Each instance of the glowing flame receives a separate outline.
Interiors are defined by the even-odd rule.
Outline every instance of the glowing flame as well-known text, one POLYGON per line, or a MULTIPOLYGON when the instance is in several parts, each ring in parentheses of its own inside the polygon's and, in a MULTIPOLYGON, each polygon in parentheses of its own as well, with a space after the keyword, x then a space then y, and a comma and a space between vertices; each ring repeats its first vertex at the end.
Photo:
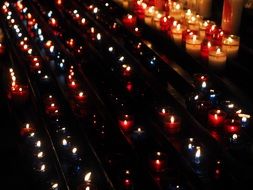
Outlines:
POLYGON ((89 172, 86 174, 85 173, 84 180, 86 182, 91 182, 91 174, 93 173, 89 172))
POLYGON ((173 123, 175 122, 175 117, 173 116, 170 117, 170 122, 173 123))
POLYGON ((201 151, 200 147, 196 147, 197 150, 195 154, 195 158, 200 158, 201 156, 201 151))

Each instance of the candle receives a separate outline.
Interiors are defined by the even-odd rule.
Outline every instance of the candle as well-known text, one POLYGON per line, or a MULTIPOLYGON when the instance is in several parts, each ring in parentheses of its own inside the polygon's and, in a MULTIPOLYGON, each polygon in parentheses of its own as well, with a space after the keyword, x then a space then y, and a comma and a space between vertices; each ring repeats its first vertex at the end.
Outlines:
POLYGON ((29 96, 29 91, 28 86, 18 85, 14 85, 16 86, 12 86, 11 89, 11 98, 15 101, 20 102, 18 103, 23 103, 27 101, 29 96))
POLYGON ((145 136, 145 132, 143 128, 141 127, 139 127, 135 130, 134 130, 131 136, 133 140, 138 141, 144 140, 145 136))
POLYGON ((165 153, 160 152, 156 152, 155 154, 151 156, 150 165, 151 169, 155 172, 160 172, 164 171, 164 170, 166 167, 167 157, 165 153))
POLYGON ((78 92, 75 96, 76 101, 78 101, 80 103, 85 103, 87 99, 87 98, 86 94, 82 91, 78 92))
POLYGON ((222 44, 222 51, 224 51, 227 55, 228 58, 233 58, 237 57, 238 51, 239 50, 240 38, 238 36, 230 35, 226 37, 223 37, 222 44))
POLYGON ((208 122, 210 126, 214 127, 218 127, 224 124, 225 119, 227 114, 223 111, 218 109, 218 110, 216 109, 212 109, 214 110, 210 110, 208 114, 208 122))
POLYGON ((223 6, 222 19, 222 29, 227 32, 229 33, 236 34, 239 32, 240 22, 241 22, 241 18, 244 2, 244 0, 224 0, 223 6))
POLYGON ((232 144, 238 144, 240 139, 240 136, 238 134, 234 133, 235 134, 231 134, 229 138, 229 142, 232 144))
POLYGON ((238 133, 240 130, 240 121, 235 119, 227 119, 226 121, 225 119, 224 126, 224 131, 227 133, 238 133))
POLYGON ((168 106, 164 106, 166 107, 162 107, 158 109, 158 113, 160 118, 163 120, 169 117, 173 112, 172 113, 172 108, 168 106))
POLYGON ((2 43, 0 39, 0 55, 4 54, 5 50, 5 47, 2 43))
POLYGON ((165 17, 161 17, 159 20, 159 23, 160 27, 158 27, 162 30, 160 31, 168 31, 170 27, 170 21, 168 17, 167 16, 163 16, 165 17))
POLYGON ((132 73, 132 69, 131 66, 127 65, 128 64, 123 64, 122 67, 122 75, 126 77, 130 77, 132 73))
POLYGON ((151 26, 152 25, 152 21, 155 13, 155 7, 153 6, 148 7, 145 11, 145 16, 144 21, 146 24, 151 26))
POLYGON ((226 64, 227 57, 225 53, 220 50, 222 49, 218 48, 215 51, 215 49, 210 51, 209 53, 208 60, 208 65, 210 69, 217 71, 223 70, 225 68, 226 64))
POLYGON ((124 171, 123 182, 123 186, 127 189, 131 189, 133 184, 132 179, 132 173, 131 175, 130 170, 126 170, 124 171))
POLYGON ((128 9, 129 5, 129 0, 123 0, 122 3, 123 8, 128 9))
POLYGON ((198 147, 197 145, 196 150, 194 158, 194 162, 197 164, 200 164, 202 159, 201 147, 199 145, 198 147))
POLYGON ((184 14, 184 10, 183 12, 181 5, 178 3, 174 4, 174 5, 169 14, 171 17, 174 17, 174 19, 179 21, 180 20, 181 20, 184 14))
POLYGON ((144 19, 145 17, 145 9, 147 8, 147 4, 144 3, 140 0, 138 0, 136 4, 134 6, 134 12, 137 16, 139 19, 144 19))
POLYGON ((177 24, 175 28, 175 26, 173 27, 172 27, 171 31, 172 37, 174 41, 176 44, 176 45, 180 46, 182 42, 182 34, 184 29, 181 24, 177 24))
POLYGON ((212 2, 211 0, 198 0, 197 3, 198 10, 199 14, 205 18, 209 18, 211 16, 212 2))
POLYGON ((206 35, 206 30, 208 26, 211 26, 216 24, 214 22, 209 20, 206 20, 202 22, 201 21, 200 26, 199 35, 201 39, 204 39, 206 35))
POLYGON ((21 128, 21 134, 22 136, 26 136, 30 134, 35 131, 34 127, 32 126, 30 125, 32 124, 26 123, 24 127, 21 128))
POLYGON ((189 155, 193 155, 192 154, 195 149, 195 145, 194 138, 189 138, 187 144, 187 153, 188 151, 189 155))
POLYGON ((196 87, 201 87, 202 89, 203 82, 206 82, 207 84, 208 80, 208 75, 206 74, 205 74, 198 73, 193 75, 194 77, 194 83, 196 87))
POLYGON ((119 119, 119 124, 120 128, 124 130, 125 131, 129 131, 132 127, 134 124, 134 123, 133 119, 131 115, 126 115, 128 114, 124 115, 119 119))
POLYGON ((181 128, 181 122, 180 118, 174 115, 170 115, 172 116, 168 116, 170 117, 166 119, 164 123, 165 123, 166 131, 169 134, 175 134, 179 132, 181 128))
POLYGON ((131 28, 133 28, 136 24, 136 17, 130 14, 128 14, 128 15, 123 17, 123 23, 126 27, 131 28))
POLYGON ((239 113, 238 116, 240 119, 241 123, 241 127, 246 128, 244 127, 248 127, 249 121, 251 117, 249 114, 245 114, 239 113))
POLYGON ((186 39, 186 49, 187 53, 188 53, 193 56, 196 57, 198 57, 200 55, 201 43, 202 41, 195 35, 193 35, 193 36, 186 39))
POLYGON ((204 60, 208 60, 209 54, 209 53, 213 48, 211 41, 207 40, 203 40, 201 44, 201 51, 200 49, 201 54, 200 52, 201 58, 203 58, 204 60))
POLYGON ((193 31, 199 31, 200 25, 201 24, 199 24, 201 19, 203 19, 199 16, 191 16, 189 20, 188 21, 188 28, 193 31))

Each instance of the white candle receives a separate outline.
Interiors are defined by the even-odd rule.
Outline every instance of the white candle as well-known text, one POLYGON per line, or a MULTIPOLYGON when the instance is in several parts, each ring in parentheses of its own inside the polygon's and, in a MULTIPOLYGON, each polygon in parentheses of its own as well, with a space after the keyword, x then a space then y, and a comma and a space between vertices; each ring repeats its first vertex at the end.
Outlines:
POLYGON ((186 39, 186 51, 191 55, 195 57, 198 57, 200 55, 201 43, 202 42, 199 38, 198 39, 196 35, 193 35, 193 36, 186 39))
POLYGON ((199 15, 195 15, 197 16, 191 16, 188 21, 188 28, 191 30, 195 31, 199 31, 200 25, 200 23, 202 19, 199 15))
POLYGON ((239 48, 240 40, 241 39, 237 36, 231 35, 228 36, 223 38, 222 43, 222 51, 224 51, 227 55, 228 58, 233 58, 237 56, 239 48))
POLYGON ((153 25, 156 29, 160 29, 160 20, 163 16, 163 14, 158 11, 157 12, 156 10, 155 15, 153 19, 153 25))
POLYGON ((245 0, 224 0, 223 6, 222 21, 222 29, 227 32, 231 33, 236 34, 240 31, 239 30, 241 19, 242 12, 244 1, 245 0))
POLYGON ((175 4, 170 12, 170 16, 173 17, 174 17, 175 20, 181 20, 184 15, 184 11, 182 9, 181 5, 177 3, 175 3, 175 4))
POLYGON ((148 7, 145 11, 145 16, 144 21, 146 24, 151 26, 152 25, 152 21, 155 14, 155 7, 153 6, 148 7))
POLYGON ((180 46, 182 42, 182 38, 183 28, 181 24, 178 24, 171 29, 172 35, 172 37, 175 43, 180 46))
POLYGON ((217 70, 215 71, 223 70, 225 68, 227 57, 225 53, 220 50, 222 49, 218 48, 215 50, 213 50, 209 52, 208 60, 209 66, 212 70, 217 70))
POLYGON ((211 15, 212 1, 210 0, 199 0, 197 1, 198 13, 205 18, 209 18, 211 15))

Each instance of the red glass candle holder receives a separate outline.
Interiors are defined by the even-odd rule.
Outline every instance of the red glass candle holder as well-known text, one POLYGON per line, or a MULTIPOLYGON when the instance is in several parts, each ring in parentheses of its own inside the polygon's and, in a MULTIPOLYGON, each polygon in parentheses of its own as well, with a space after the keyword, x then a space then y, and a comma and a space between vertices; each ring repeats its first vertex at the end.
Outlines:
POLYGON ((208 40, 203 40, 202 44, 201 45, 201 56, 204 60, 208 60, 209 52, 209 51, 213 50, 214 47, 212 45, 212 41, 208 40))
POLYGON ((166 120, 164 119, 169 118, 169 116, 173 114, 173 110, 172 107, 168 106, 159 106, 161 107, 155 109, 157 110, 159 116, 162 120, 166 120))
POLYGON ((30 124, 28 123, 24 125, 25 126, 21 128, 20 132, 22 136, 27 136, 33 132, 35 132, 35 128, 30 124))
POLYGON ((179 132, 180 132, 181 128, 181 120, 178 116, 172 115, 171 115, 164 121, 166 132, 169 134, 175 134, 179 132))
POLYGON ((10 91, 11 98, 15 101, 22 102, 26 102, 28 100, 29 94, 29 90, 28 86, 21 85, 17 85, 12 87, 11 88, 11 93, 10 91))
POLYGON ((124 131, 128 131, 133 127, 134 123, 133 117, 130 115, 127 114, 123 115, 120 117, 118 123, 119 121, 119 127, 124 131))
POLYGON ((79 92, 75 94, 75 100, 79 103, 85 103, 87 101, 87 97, 86 93, 82 92, 84 91, 79 91, 79 92))
POLYGON ((219 127, 223 125, 226 117, 227 116, 226 112, 225 112, 222 110, 216 109, 212 109, 214 110, 210 110, 208 113, 208 122, 209 126, 214 127, 219 127))
POLYGON ((226 119, 224 122, 224 131, 227 133, 233 134, 235 133, 239 133, 240 129, 240 121, 237 119, 226 119))
POLYGON ((122 20, 123 24, 127 27, 129 28, 133 28, 136 24, 136 17, 130 14, 129 14, 125 16, 124 16, 122 20))
POLYGON ((166 169, 167 165, 167 155, 165 153, 161 152, 156 152, 152 155, 151 156, 149 163, 150 161, 150 169, 151 167, 152 171, 156 172, 160 173, 158 172, 162 172, 166 169))

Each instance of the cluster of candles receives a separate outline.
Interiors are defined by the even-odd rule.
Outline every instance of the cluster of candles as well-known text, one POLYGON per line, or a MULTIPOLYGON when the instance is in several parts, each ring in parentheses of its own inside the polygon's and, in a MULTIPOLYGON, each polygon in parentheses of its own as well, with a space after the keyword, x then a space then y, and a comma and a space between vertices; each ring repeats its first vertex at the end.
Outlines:
MULTIPOLYGON (((158 10, 156 6, 146 4, 143 0, 137 0, 135 3, 133 0, 131 8, 134 12, 136 16, 128 15, 123 18, 123 22, 127 27, 129 26, 134 27, 136 24, 136 17, 143 20, 148 25, 164 32, 179 46, 184 46, 187 52, 194 57, 200 57, 208 61, 210 68, 214 70, 223 70, 225 67, 227 59, 233 58, 237 57, 238 52, 240 43, 240 39, 239 37, 225 32, 220 28, 212 21, 208 20, 204 20, 202 16, 197 14, 191 9, 184 10, 182 5, 178 2, 170 1, 169 10, 165 9, 164 11, 158 10)), ((125 4, 127 1, 128 3, 131 1, 123 0, 117 2, 125 4)))
MULTIPOLYGON (((79 163, 80 158, 79 151, 77 146, 72 145, 71 141, 71 137, 64 124, 61 114, 61 106, 57 102, 57 100, 54 96, 50 95, 46 97, 44 103, 46 112, 50 120, 54 121, 56 125, 55 129, 55 133, 58 137, 63 139, 59 143, 63 150, 70 152, 71 157, 79 163)), ((41 67, 40 61, 40 57, 35 54, 30 47, 28 37, 22 37, 21 29, 12 16, 12 12, 7 9, 11 5, 6 2, 3 7, 3 9, 6 14, 6 18, 10 27, 16 32, 18 44, 20 44, 20 50, 28 59, 29 64, 31 71, 37 71, 38 74, 41 74, 40 66, 41 67)), ((35 19, 32 19, 33 23, 27 26, 28 34, 32 37, 34 33, 30 29, 34 29, 39 37, 40 41, 44 42, 44 37, 42 34, 42 30, 38 26, 35 19)), ((11 87, 11 91, 19 93, 24 94, 24 87, 16 84, 16 77, 14 72, 12 68, 8 71, 10 71, 11 81, 12 79, 11 87)), ((18 1, 16 5, 17 10, 22 14, 26 13, 30 15, 29 17, 23 15, 20 19, 32 18, 32 14, 28 13, 28 8, 23 5, 22 1, 18 1)), ((29 125, 31 124, 26 124, 25 128, 22 130, 22 134, 26 135, 30 138, 36 137, 35 136, 34 128, 29 125)), ((44 47, 49 49, 49 57, 53 56, 56 60, 58 55, 54 54, 54 46, 52 41, 48 40, 44 45, 44 47)), ((81 90, 76 97, 76 100, 82 103, 86 101, 86 95, 81 90)), ((92 187, 90 177, 85 177, 85 189, 89 189, 92 187)), ((39 168, 42 172, 46 171, 46 165, 44 164, 39 168)), ((51 189, 58 189, 58 183, 53 183, 51 189)), ((70 67, 70 75, 68 76, 74 77, 73 67, 70 67)), ((42 152, 39 152, 37 156, 41 158, 46 155, 42 152)), ((41 146, 41 141, 37 142, 36 146, 41 146)), ((42 77, 44 78, 48 78, 49 74, 42 77)), ((88 176, 92 175, 90 172, 88 176)), ((73 165, 73 163, 70 164, 73 165)))
MULTIPOLYGON (((250 120, 251 116, 242 112, 242 110, 233 103, 234 102, 221 100, 219 97, 219 93, 208 87, 209 85, 208 76, 200 74, 196 74, 195 77, 197 92, 194 92, 190 98, 189 97, 188 108, 193 111, 199 119, 203 116, 203 118, 206 118, 208 126, 213 130, 220 130, 231 138, 232 142, 238 142, 240 134, 243 129, 248 127, 250 120)), ((215 134, 213 138, 220 139, 215 134)))
POLYGON ((27 101, 29 96, 29 90, 27 85, 22 85, 17 83, 17 79, 14 71, 12 67, 11 69, 10 67, 9 72, 11 80, 10 88, 9 93, 9 98, 11 98, 11 99, 20 103, 23 103, 27 101))

